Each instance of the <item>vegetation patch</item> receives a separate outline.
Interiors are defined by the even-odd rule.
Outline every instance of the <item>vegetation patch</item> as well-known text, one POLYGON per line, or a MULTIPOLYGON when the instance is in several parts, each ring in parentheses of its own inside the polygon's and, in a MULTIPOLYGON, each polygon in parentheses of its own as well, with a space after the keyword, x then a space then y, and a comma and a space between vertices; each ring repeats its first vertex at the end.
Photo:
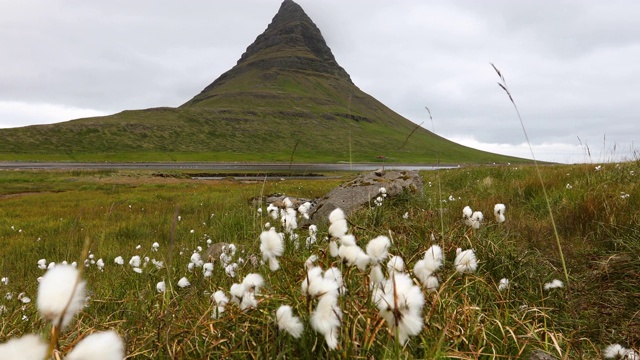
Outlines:
POLYGON ((45 275, 50 263, 77 262, 86 283, 85 305, 59 337, 59 348, 64 354, 92 332, 114 330, 124 341, 125 353, 132 357, 171 358, 320 358, 522 358, 540 350, 557 358, 598 358, 611 343, 631 350, 639 347, 640 269, 640 191, 637 179, 640 163, 540 167, 557 224, 570 278, 566 283, 546 206, 534 169, 528 166, 478 167, 421 172, 426 187, 416 195, 408 192, 373 203, 347 217, 343 226, 332 226, 339 218, 315 229, 293 226, 304 218, 302 211, 275 210, 248 200, 274 193, 309 199, 320 197, 353 175, 335 179, 263 181, 247 184, 224 180, 203 182, 188 179, 155 177, 149 172, 84 172, 0 171, 0 196, 27 192, 36 194, 0 198, 0 235, 3 245, 0 262, 1 292, 0 343, 34 332, 49 340, 51 324, 40 315, 34 300, 38 294, 37 278, 45 275), (205 256, 208 245, 220 242, 235 244, 210 266, 205 256), (337 277, 338 270, 343 285, 327 288, 336 299, 315 291, 319 273, 333 285, 337 277), (356 246, 332 257, 332 241, 341 246, 356 246), (269 239, 267 223, 284 236, 269 239), (360 251, 368 257, 367 263, 346 254, 360 251), (89 243, 86 257, 82 256, 85 241, 89 243), (272 259, 278 262, 278 270, 272 271, 272 259), (462 209, 473 209, 468 218, 462 209), (439 247, 441 263, 434 254, 439 247))

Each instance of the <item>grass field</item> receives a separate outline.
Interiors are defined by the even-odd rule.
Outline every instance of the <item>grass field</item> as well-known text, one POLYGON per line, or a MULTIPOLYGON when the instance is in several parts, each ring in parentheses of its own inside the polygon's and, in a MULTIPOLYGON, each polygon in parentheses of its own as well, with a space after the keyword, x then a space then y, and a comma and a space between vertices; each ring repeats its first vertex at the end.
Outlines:
POLYGON ((368 271, 350 267, 329 255, 326 220, 318 223, 317 243, 305 247, 308 229, 296 229, 298 249, 292 235, 287 235, 279 271, 270 271, 267 265, 251 265, 252 254, 260 258, 260 235, 268 221, 281 231, 280 220, 269 219, 264 203, 261 214, 251 198, 274 193, 310 198, 319 197, 354 174, 342 174, 340 179, 239 182, 230 180, 206 181, 151 176, 148 172, 102 171, 46 172, 0 171, 0 276, 8 280, 0 284, 0 343, 24 334, 37 333, 48 339, 50 327, 38 314, 36 303, 38 279, 46 270, 38 268, 38 260, 84 264, 81 255, 85 240, 90 240, 90 257, 84 270, 88 294, 86 306, 62 335, 59 348, 64 354, 89 333, 114 328, 126 343, 127 358, 469 358, 522 358, 539 349, 561 358, 601 358, 604 347, 615 342, 630 348, 640 347, 640 189, 638 185, 640 161, 618 164, 545 166, 541 168, 569 272, 569 282, 562 288, 544 290, 544 283, 565 279, 544 196, 532 166, 473 167, 424 172, 425 192, 386 199, 380 207, 373 204, 348 217, 349 231, 363 249, 371 239, 383 234, 393 239, 389 252, 403 257, 408 275, 430 245, 437 244, 443 249, 444 265, 437 273, 440 285, 435 293, 423 289, 422 330, 400 345, 372 299, 368 271), (332 350, 308 322, 319 302, 301 292, 301 284, 307 277, 304 262, 312 253, 318 256, 317 265, 326 270, 335 265, 342 273, 346 292, 337 299, 342 314, 337 336, 337 348, 332 350), (265 278, 255 308, 243 310, 231 302, 218 317, 210 295, 221 289, 228 297, 230 287, 252 272, 265 278), (201 267, 187 270, 194 250, 204 255, 208 241, 234 243, 238 249, 231 261, 238 264, 233 277, 216 261, 212 276, 205 276, 201 267), (300 317, 305 328, 299 339, 277 329, 276 310, 281 305, 291 305, 293 314, 300 317), (457 274, 454 264, 457 248, 473 249, 479 262, 476 272, 457 274), (467 205, 484 213, 483 223, 477 231, 463 224, 462 209, 467 205), (506 222, 497 224, 492 213, 496 203, 506 204, 506 222), (135 254, 142 258, 141 273, 135 272, 128 262, 135 254), (501 278, 509 279, 509 289, 498 290, 501 278), (155 285, 164 280, 167 291, 158 292, 155 285), (191 284, 183 288, 177 285, 184 276, 191 284), (91 262, 100 259, 105 263, 103 271, 91 262), (119 255, 125 260, 122 266, 113 262, 119 255))

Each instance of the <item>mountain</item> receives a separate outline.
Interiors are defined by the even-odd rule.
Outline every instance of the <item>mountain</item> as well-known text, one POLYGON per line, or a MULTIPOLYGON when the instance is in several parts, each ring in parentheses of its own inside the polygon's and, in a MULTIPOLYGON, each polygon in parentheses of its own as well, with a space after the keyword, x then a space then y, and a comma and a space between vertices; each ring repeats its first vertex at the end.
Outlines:
POLYGON ((61 123, 0 130, 0 159, 23 160, 134 161, 168 161, 172 160, 333 162, 338 161, 370 162, 379 161, 434 163, 438 161, 452 163, 502 162, 521 160, 471 149, 451 142, 428 131, 401 116, 358 88, 347 73, 337 62, 320 31, 300 6, 291 0, 284 0, 279 10, 265 31, 250 45, 234 67, 223 74, 186 103, 176 108, 163 107, 140 110, 127 110, 114 115, 74 120, 61 123))

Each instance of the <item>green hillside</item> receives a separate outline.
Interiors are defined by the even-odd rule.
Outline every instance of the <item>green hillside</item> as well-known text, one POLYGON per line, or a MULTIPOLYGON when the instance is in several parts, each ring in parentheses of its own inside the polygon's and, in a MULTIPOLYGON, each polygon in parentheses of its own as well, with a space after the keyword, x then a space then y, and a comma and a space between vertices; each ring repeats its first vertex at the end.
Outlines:
POLYGON ((222 75, 200 93, 178 108, 158 108, 125 111, 111 116, 80 119, 61 123, 0 130, 0 160, 145 161, 281 161, 324 162, 346 161, 363 162, 386 161, 416 163, 474 163, 527 161, 480 151, 458 145, 415 125, 359 89, 351 80, 348 74, 336 61, 317 27, 298 5, 290 0, 285 0, 269 26, 248 48, 234 67, 222 75))

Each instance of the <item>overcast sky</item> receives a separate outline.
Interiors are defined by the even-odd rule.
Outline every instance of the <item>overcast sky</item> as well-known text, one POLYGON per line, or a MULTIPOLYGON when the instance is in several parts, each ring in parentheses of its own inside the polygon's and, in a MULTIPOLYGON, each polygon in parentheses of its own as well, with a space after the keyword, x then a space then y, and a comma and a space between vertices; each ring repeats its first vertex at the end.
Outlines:
MULTIPOLYGON (((339 64, 351 75, 353 83, 400 114, 453 141, 489 151, 531 158, 518 117, 504 92, 497 86, 498 77, 489 64, 494 63, 502 72, 520 110, 537 159, 570 163, 633 158, 640 132, 640 1, 558 0, 526 1, 296 0, 320 29, 339 64), (428 105, 433 115, 432 124, 424 107, 428 105)), ((0 0, 0 128, 59 122, 82 117, 116 113, 122 110, 181 105, 235 64, 245 50, 266 28, 279 8, 281 0, 185 1, 144 0, 96 1, 74 0, 0 0)))

